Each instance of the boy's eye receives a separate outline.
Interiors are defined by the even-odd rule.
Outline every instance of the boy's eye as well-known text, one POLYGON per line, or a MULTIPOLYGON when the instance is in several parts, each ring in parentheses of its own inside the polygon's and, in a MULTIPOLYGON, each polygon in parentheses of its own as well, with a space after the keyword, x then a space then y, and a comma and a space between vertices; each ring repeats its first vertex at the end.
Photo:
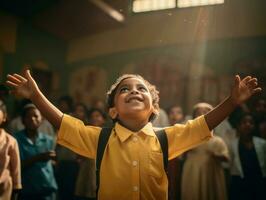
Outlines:
POLYGON ((139 90, 143 92, 147 92, 147 90, 144 86, 140 86, 139 89, 139 90))
POLYGON ((120 89, 120 93, 128 92, 130 90, 126 87, 124 87, 120 89))

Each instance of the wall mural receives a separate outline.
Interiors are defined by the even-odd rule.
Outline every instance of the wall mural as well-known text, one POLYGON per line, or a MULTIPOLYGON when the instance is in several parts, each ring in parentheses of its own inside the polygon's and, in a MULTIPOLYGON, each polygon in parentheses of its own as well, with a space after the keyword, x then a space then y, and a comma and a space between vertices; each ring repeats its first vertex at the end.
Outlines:
POLYGON ((104 100, 107 86, 106 87, 107 79, 106 71, 102 69, 98 68, 94 66, 89 66, 87 67, 82 67, 76 70, 71 74, 69 88, 70 94, 74 99, 77 102, 82 102, 86 104, 86 105, 90 105, 95 99, 95 98, 104 100))

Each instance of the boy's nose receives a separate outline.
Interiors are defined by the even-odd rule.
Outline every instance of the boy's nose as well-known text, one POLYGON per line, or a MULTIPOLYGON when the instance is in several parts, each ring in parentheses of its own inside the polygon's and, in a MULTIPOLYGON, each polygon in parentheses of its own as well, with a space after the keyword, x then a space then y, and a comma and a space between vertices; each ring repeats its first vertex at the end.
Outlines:
POLYGON ((138 94, 140 92, 136 89, 134 87, 131 91, 131 94, 138 94))

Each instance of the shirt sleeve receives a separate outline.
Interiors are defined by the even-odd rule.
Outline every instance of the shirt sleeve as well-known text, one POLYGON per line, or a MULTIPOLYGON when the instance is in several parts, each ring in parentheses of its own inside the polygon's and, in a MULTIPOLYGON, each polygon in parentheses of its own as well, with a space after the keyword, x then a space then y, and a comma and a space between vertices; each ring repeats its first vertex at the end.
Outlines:
POLYGON ((10 159, 11 157, 10 164, 10 173, 12 178, 13 186, 14 189, 20 189, 22 188, 21 181, 21 165, 20 161, 19 150, 18 145, 16 140, 14 139, 12 143, 10 154, 10 159))
POLYGON ((211 138, 213 136, 211 131, 209 129, 205 120, 204 116, 201 116, 193 120, 189 120, 186 124, 177 124, 173 126, 165 128, 165 131, 167 135, 168 141, 168 146, 169 160, 174 158, 178 156, 184 152, 190 149, 195 147, 211 138))
POLYGON ((83 122, 75 118, 65 114, 63 117, 61 125, 59 130, 57 139, 57 143, 68 148, 76 153, 89 158, 95 159, 96 155, 97 148, 99 135, 101 128, 92 126, 85 126, 83 122))

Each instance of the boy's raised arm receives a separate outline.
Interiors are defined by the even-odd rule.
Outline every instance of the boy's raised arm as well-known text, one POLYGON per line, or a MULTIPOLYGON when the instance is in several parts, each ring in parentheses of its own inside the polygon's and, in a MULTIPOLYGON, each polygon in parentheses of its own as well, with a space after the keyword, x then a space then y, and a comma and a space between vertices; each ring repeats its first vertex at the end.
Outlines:
POLYGON ((7 79, 6 84, 9 86, 13 88, 11 92, 13 94, 17 96, 29 99, 33 102, 47 120, 57 128, 59 128, 62 120, 63 114, 58 108, 57 108, 43 95, 35 81, 32 77, 29 70, 25 70, 24 76, 22 76, 18 74, 7 75, 7 79))
POLYGON ((243 103, 252 96, 262 90, 259 86, 258 88, 257 78, 249 76, 248 76, 241 80, 239 76, 237 74, 235 77, 235 82, 231 92, 231 95, 228 97, 211 111, 205 115, 205 119, 208 126, 210 130, 214 129, 217 125, 223 121, 235 108, 243 103))

